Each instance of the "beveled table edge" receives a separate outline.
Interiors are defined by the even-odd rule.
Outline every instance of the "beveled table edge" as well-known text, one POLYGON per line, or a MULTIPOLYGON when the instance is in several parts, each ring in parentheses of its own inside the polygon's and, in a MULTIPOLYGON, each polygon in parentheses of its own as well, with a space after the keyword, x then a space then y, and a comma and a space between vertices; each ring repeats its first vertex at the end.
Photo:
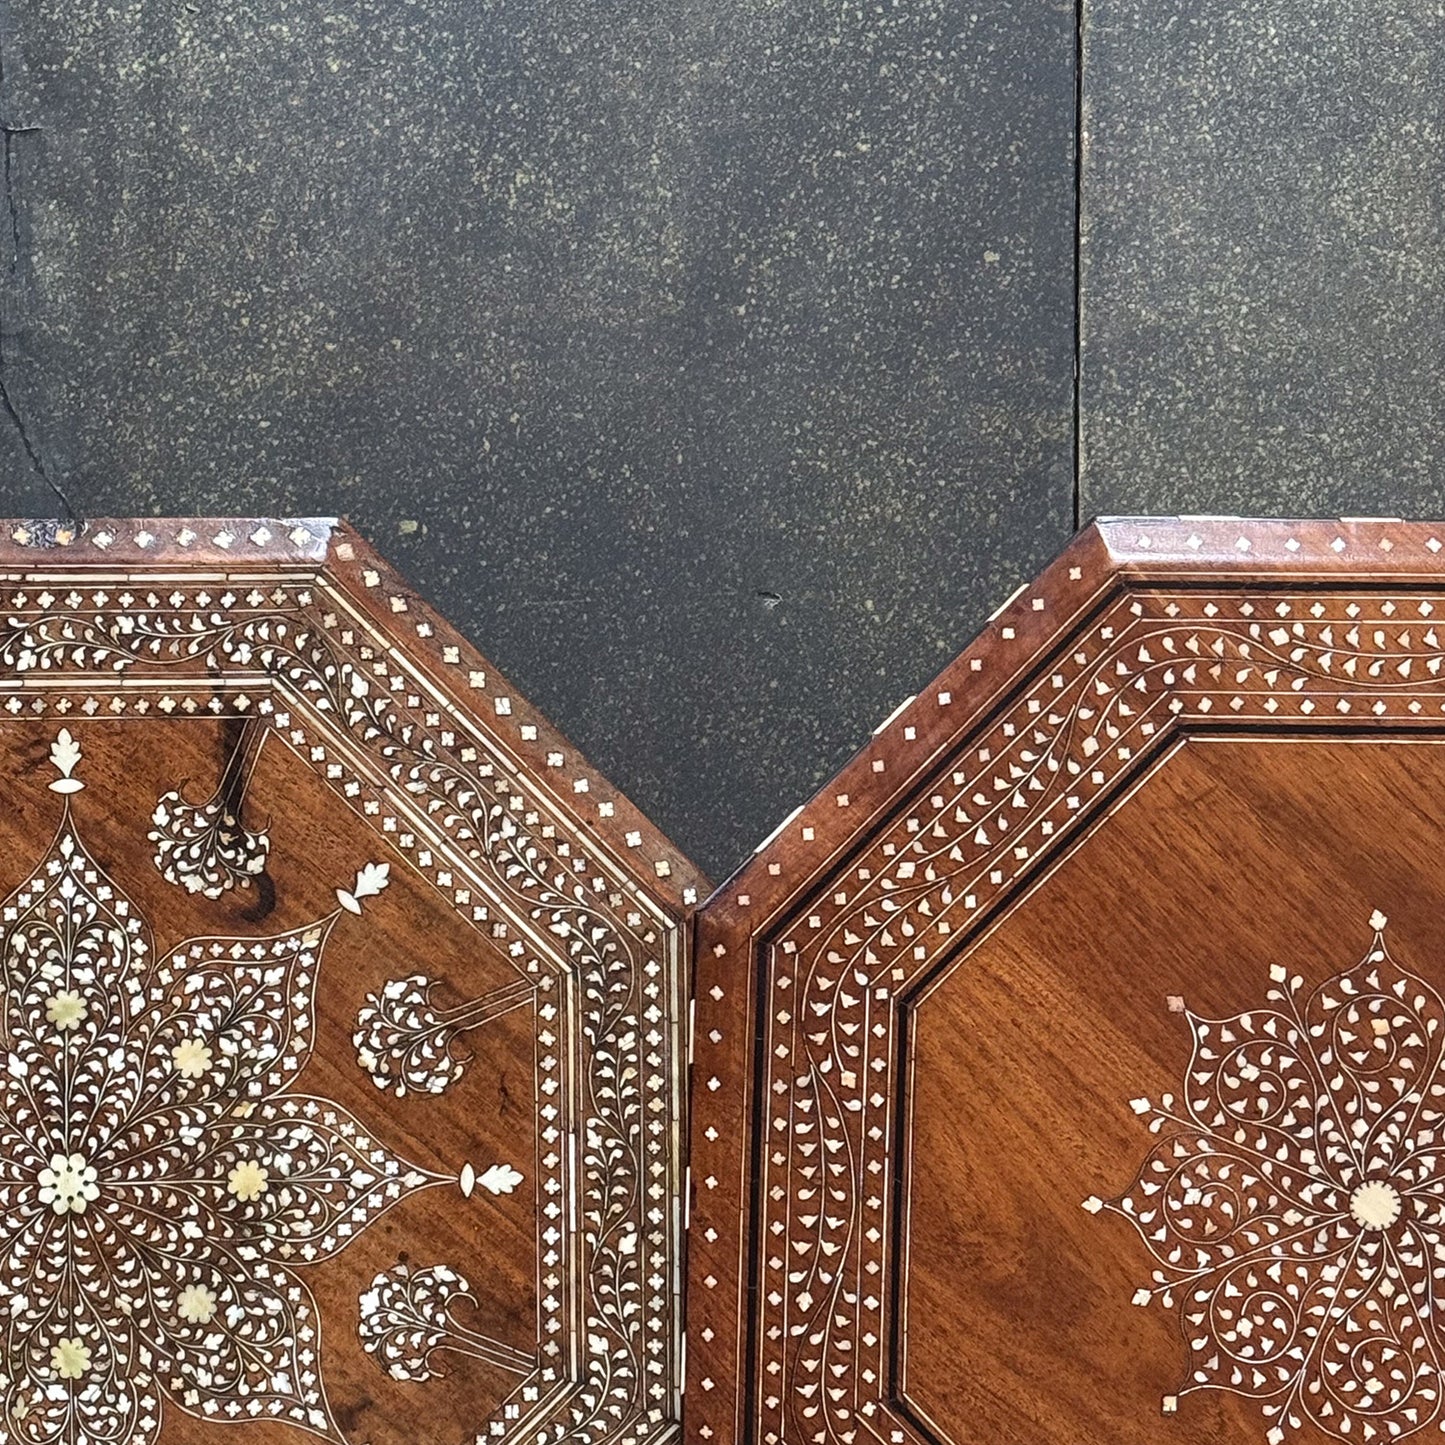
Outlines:
POLYGON ((343 517, 150 517, 142 518, 91 518, 84 521, 0 519, 0 586, 32 579, 60 585, 79 576, 144 568, 149 574, 172 565, 189 581, 214 569, 218 585, 258 567, 294 566, 343 591, 351 602, 394 626, 404 614, 413 624, 418 643, 411 660, 425 663, 432 679, 458 709, 471 710, 513 755, 518 767, 547 785, 554 801, 661 901, 685 920, 711 887, 704 874, 532 704, 343 517))
POLYGON ((1112 591, 1127 583, 1167 578, 1260 576, 1300 581, 1344 580, 1367 566, 1373 576, 1407 582, 1445 577, 1445 522, 1365 518, 1299 520, 1184 516, 1180 517, 1102 517, 1083 526, 1043 571, 1008 595, 964 648, 916 693, 904 698, 830 780, 796 806, 702 904, 712 927, 722 917, 746 918, 749 931, 762 927, 779 903, 803 890, 806 879, 826 869, 839 843, 849 836, 848 817, 853 810, 876 811, 897 797, 998 700, 1016 676, 1021 662, 1069 630, 1112 591), (829 828, 797 821, 830 795, 835 802, 829 828), (787 880, 769 866, 787 856, 787 880))

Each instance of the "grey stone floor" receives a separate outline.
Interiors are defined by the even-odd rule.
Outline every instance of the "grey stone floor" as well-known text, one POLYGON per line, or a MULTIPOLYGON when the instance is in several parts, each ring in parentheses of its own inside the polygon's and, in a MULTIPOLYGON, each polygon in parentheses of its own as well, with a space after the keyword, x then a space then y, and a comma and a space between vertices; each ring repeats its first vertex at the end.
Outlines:
POLYGON ((1445 14, 1434 0, 1408 0, 1387 10, 1360 0, 1250 0, 1088 0, 1085 20, 1083 217, 1082 498, 1086 512, 1213 512, 1274 515, 1440 515, 1445 397, 1445 14))
POLYGON ((334 0, 252 0, 15 0, 0 9, 6 208, 0 215, 0 511, 28 516, 58 509, 36 463, 83 514, 344 512, 713 877, 722 877, 975 631, 989 610, 1061 546, 1082 511, 1432 511, 1441 417, 1441 40, 1436 6, 1267 3, 1087 0, 1081 296, 1076 284, 1076 5, 954 0, 672 0, 334 0), (1082 301, 1082 387, 1075 398, 1076 301, 1082 301))

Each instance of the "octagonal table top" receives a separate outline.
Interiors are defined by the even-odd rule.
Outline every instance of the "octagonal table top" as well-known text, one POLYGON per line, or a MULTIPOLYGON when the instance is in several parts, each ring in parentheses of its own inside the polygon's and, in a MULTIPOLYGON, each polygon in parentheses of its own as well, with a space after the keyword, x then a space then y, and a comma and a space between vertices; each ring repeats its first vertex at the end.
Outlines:
POLYGON ((1203 1445, 1436 1438, 1445 1426, 1439 1298, 1445 1286, 1445 825, 1445 529, 1391 521, 1271 522, 1189 519, 1111 521, 1087 529, 1036 582, 1020 589, 958 660, 881 725, 867 746, 714 895, 698 918, 689 1319, 689 1440, 717 1445, 1077 1445, 1203 1445))
POLYGON ((305 517, 0 525, 0 898, 0 1229, 0 1434, 33 1442, 257 1442, 666 1441, 680 1430, 686 984, 697 872, 344 523, 305 517))

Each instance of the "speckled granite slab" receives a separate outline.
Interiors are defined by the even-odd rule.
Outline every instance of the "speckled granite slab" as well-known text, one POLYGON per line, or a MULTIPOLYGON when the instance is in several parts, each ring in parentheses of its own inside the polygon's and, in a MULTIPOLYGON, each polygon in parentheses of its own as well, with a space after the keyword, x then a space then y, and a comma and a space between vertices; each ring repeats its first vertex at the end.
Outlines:
POLYGON ((1290 0, 1086 0, 1082 290, 1082 502, 1085 515, 1123 512, 1406 515, 1437 512, 1445 425, 1445 144, 1445 23, 1434 0, 1385 7, 1359 0, 1322 5, 1290 0))
MULTIPOLYGON (((877 4, 548 0, 257 0, 231 8, 173 0, 17 0, 0 15, 1 98, 15 239, 0 255, 5 380, 38 454, 89 516, 249 511, 347 514, 713 873, 724 874, 906 694, 971 635, 980 617, 1062 545, 1071 521, 1073 8, 993 0, 877 4)), ((13 423, 0 412, 0 513, 53 512, 49 491, 18 494, 30 466, 13 423)))

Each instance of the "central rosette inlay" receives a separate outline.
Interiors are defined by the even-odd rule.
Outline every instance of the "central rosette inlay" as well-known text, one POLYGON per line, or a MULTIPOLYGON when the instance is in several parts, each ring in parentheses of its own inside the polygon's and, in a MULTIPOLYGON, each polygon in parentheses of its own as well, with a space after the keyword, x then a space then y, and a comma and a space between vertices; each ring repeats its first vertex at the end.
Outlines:
POLYGON ((1383 1181, 1369 1181, 1355 1190, 1350 1199, 1350 1212, 1356 1223, 1368 1230, 1379 1230, 1387 1228, 1398 1220, 1401 1210, 1401 1197, 1395 1186, 1383 1181))
POLYGON ((1131 1186, 1114 1200, 1090 1196, 1086 1209, 1120 1214, 1136 1229, 1149 1257, 1148 1273, 1137 1281, 1133 1302, 1176 1312, 1188 1356, 1180 1384, 1162 1399, 1164 1414, 1183 1413, 1191 1391, 1221 1390, 1256 1399, 1264 1413, 1267 1445, 1284 1445, 1296 1430, 1372 1445, 1445 1431, 1445 1317, 1438 1306, 1445 1277, 1445 999, 1430 982, 1395 963, 1385 947, 1383 914, 1370 918, 1374 937, 1361 962, 1310 987, 1303 976, 1275 963, 1262 1000, 1240 1013, 1215 1018, 1193 1012, 1175 995, 1167 1003, 1188 1025, 1194 1047, 1178 1091, 1130 1101, 1155 1138, 1131 1186))
POLYGON ((51 1157, 47 1168, 41 1170, 37 1177, 40 1203, 50 1205, 57 1215, 69 1212, 80 1213, 99 1196, 98 1175, 96 1168, 88 1163, 83 1154, 73 1153, 69 1155, 56 1154, 51 1157))

